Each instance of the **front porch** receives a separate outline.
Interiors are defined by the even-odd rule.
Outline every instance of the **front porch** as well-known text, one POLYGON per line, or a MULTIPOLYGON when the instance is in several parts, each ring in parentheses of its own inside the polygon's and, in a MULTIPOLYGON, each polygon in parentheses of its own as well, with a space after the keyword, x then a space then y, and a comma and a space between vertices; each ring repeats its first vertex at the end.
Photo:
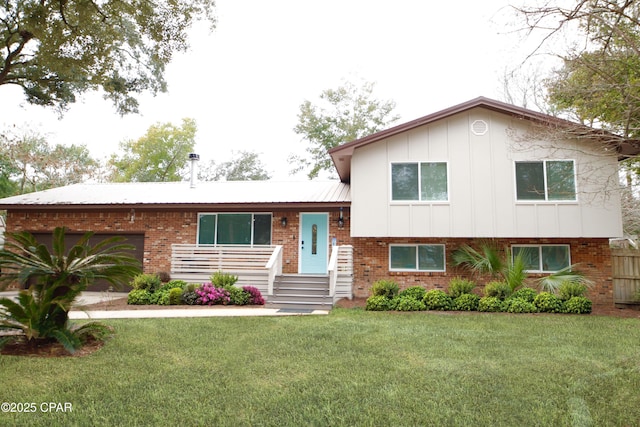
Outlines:
POLYGON ((190 283, 206 283, 214 272, 220 271, 238 276, 237 286, 253 286, 259 289, 265 298, 267 305, 283 308, 331 308, 338 299, 345 298, 352 299, 353 265, 353 249, 351 245, 332 246, 326 274, 322 275, 291 274, 283 275, 283 249, 282 245, 268 246, 235 246, 172 244, 171 277, 176 280, 183 280, 190 283))

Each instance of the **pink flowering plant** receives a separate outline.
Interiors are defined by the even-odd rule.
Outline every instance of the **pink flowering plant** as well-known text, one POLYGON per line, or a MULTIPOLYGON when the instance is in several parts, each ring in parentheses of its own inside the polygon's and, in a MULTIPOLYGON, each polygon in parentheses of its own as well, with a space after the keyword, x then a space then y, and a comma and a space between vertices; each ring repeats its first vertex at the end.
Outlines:
POLYGON ((244 292, 248 293, 250 295, 249 304, 254 305, 264 305, 265 301, 261 294, 261 292, 256 287, 250 286, 243 286, 242 288, 244 292))
POLYGON ((230 301, 230 294, 227 290, 223 288, 219 288, 215 287, 212 283, 204 283, 202 286, 195 290, 195 291, 198 296, 198 303, 204 305, 211 305, 220 304, 227 305, 230 301))

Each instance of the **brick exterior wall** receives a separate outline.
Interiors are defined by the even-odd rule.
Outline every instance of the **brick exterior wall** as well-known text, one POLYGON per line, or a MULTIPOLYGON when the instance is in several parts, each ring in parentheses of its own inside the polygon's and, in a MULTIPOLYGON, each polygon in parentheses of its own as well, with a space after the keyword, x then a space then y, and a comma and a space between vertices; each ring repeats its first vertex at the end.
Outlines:
MULTIPOLYGON (((171 243, 196 243, 198 210, 155 210, 135 209, 135 215, 132 221, 132 212, 129 208, 97 211, 66 210, 37 212, 12 210, 7 213, 7 230, 11 232, 20 231, 42 232, 51 230, 57 226, 66 226, 72 231, 93 231, 97 233, 139 233, 145 235, 143 270, 150 273, 170 270, 171 243)), ((353 291, 355 297, 369 297, 372 283, 381 279, 394 279, 404 288, 415 285, 446 290, 451 278, 468 274, 449 265, 443 273, 416 272, 389 272, 389 243, 401 243, 444 244, 446 248, 446 260, 450 262, 452 252, 463 244, 475 244, 474 239, 443 238, 418 239, 408 238, 351 238, 349 234, 350 218, 349 209, 343 209, 344 227, 338 227, 340 211, 336 208, 319 211, 329 213, 329 242, 335 237, 337 245, 350 244, 354 245, 354 280, 353 291)), ((496 243, 501 246, 516 244, 569 244, 571 248, 571 262, 578 265, 595 284, 588 294, 596 306, 613 306, 613 294, 611 256, 608 239, 497 239, 496 243)), ((299 221, 300 214, 298 210, 273 210, 272 229, 272 245, 283 245, 283 273, 296 273, 298 269, 299 221), (287 226, 282 226, 282 218, 287 218, 287 226)), ((486 278, 479 283, 485 284, 486 278)))

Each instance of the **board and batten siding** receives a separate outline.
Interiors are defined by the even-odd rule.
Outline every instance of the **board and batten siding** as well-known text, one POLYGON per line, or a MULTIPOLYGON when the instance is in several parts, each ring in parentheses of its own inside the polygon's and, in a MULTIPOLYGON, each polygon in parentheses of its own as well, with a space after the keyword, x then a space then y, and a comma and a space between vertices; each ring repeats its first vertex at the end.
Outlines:
POLYGON ((616 183, 617 163, 615 156, 589 155, 586 148, 572 144, 563 149, 555 143, 546 147, 544 143, 527 140, 514 142, 513 133, 524 135, 530 122, 482 108, 476 108, 356 149, 353 154, 351 166, 352 221, 351 236, 356 237, 476 237, 480 238, 501 237, 616 237, 622 235, 622 222, 620 212, 620 201, 616 183), (578 197, 576 202, 520 202, 515 199, 515 161, 575 159, 578 197), (447 162, 449 202, 391 201, 391 185, 390 166, 392 162, 447 162), (488 131, 483 135, 475 135, 470 128, 476 119, 488 123, 488 131))

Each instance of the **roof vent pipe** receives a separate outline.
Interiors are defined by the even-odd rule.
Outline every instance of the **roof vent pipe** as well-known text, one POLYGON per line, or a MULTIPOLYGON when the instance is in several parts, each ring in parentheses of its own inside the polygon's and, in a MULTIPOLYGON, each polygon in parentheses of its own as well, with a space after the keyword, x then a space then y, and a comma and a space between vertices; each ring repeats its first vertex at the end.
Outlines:
POLYGON ((197 170, 196 162, 199 161, 199 155, 195 153, 190 153, 189 156, 189 160, 191 164, 190 167, 190 188, 195 188, 196 186, 197 173, 196 168, 197 170))

